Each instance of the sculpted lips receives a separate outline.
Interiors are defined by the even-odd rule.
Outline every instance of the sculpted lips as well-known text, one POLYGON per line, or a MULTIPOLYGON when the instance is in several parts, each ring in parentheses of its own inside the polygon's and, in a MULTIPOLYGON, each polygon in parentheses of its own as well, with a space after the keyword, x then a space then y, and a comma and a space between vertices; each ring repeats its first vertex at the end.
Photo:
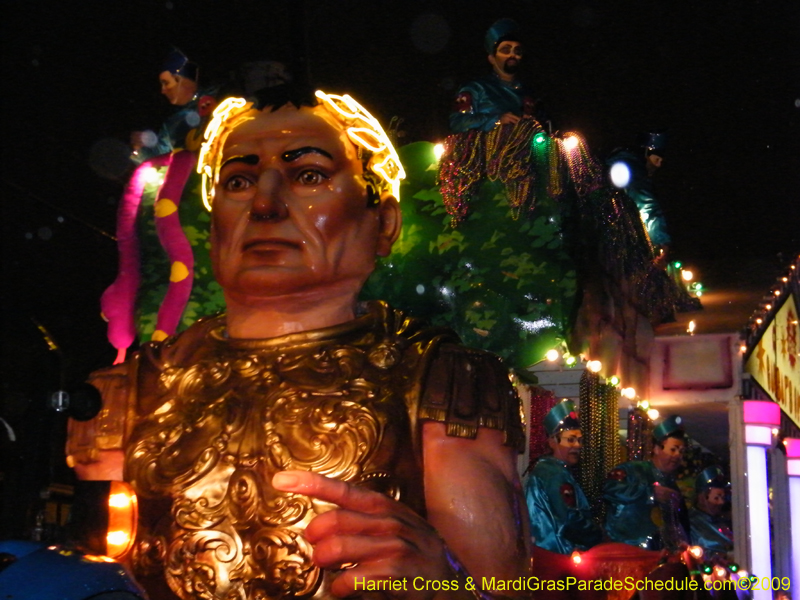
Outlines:
POLYGON ((301 245, 299 242, 294 242, 289 240, 278 238, 266 238, 262 239, 256 239, 247 241, 243 245, 243 249, 245 252, 250 250, 261 251, 268 251, 292 249, 300 249, 301 245))

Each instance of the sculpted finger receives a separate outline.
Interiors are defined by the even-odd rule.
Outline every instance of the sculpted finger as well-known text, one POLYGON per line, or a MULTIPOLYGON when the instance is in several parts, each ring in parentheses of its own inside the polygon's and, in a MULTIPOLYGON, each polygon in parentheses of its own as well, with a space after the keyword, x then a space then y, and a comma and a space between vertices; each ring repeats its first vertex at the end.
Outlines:
POLYGON ((396 502, 377 492, 360 488, 352 484, 307 471, 283 471, 275 474, 272 481, 273 487, 281 491, 297 493, 335 504, 342 508, 369 513, 374 513, 387 510, 396 502))
POLYGON ((323 568, 339 568, 344 564, 361 564, 393 557, 405 556, 416 549, 411 544, 400 538, 393 538, 382 536, 357 536, 340 535, 324 538, 314 545, 313 560, 316 565, 323 568))
POLYGON ((313 544, 326 537, 334 535, 360 535, 383 536, 398 536, 408 525, 406 520, 400 516, 395 515, 389 516, 382 516, 340 509, 336 509, 319 515, 312 520, 306 529, 305 534, 306 539, 313 544))

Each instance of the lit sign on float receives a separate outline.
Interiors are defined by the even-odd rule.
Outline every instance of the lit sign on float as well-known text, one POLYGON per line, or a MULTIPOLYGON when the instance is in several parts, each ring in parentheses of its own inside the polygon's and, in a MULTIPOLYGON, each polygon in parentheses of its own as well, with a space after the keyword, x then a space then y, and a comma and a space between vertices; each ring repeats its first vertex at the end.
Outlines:
POLYGON ((752 350, 744 368, 753 378, 782 409, 790 419, 800 426, 800 351, 800 328, 798 324, 798 313, 794 295, 788 294, 783 305, 767 325, 761 338, 752 350))

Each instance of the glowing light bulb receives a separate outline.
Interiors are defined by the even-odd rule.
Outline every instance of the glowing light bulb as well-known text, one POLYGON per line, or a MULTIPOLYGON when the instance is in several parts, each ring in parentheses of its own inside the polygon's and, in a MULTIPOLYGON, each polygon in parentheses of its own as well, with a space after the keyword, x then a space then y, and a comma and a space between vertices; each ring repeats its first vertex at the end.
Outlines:
POLYGON ((772 305, 770 304, 766 304, 765 307, 766 310, 768 311, 772 309, 772 305))
POLYGON ((690 334, 694 334, 694 333, 696 329, 696 324, 694 320, 690 321, 687 328, 687 332, 690 334))
POLYGON ((546 135, 542 132, 539 132, 534 136, 533 141, 536 144, 541 144, 545 143, 546 139, 546 135))
POLYGON ((772 434, 776 436, 779 434, 779 429, 777 428, 773 428, 772 430, 772 434))
POLYGON ((578 141, 577 137, 573 136, 566 137, 563 142, 564 146, 566 150, 570 151, 574 149, 578 146, 578 141))
POLYGON ((689 552, 693 557, 698 559, 703 557, 703 551, 702 547, 698 546, 693 546, 689 548, 689 552))
POLYGON ((554 362, 558 360, 560 355, 559 356, 559 352, 555 349, 550 349, 545 355, 546 360, 550 362, 554 362))
POLYGON ((743 354, 747 351, 747 347, 746 344, 742 344, 739 349, 741 351, 739 352, 743 354))
POLYGON ((152 167, 147 169, 145 175, 145 179, 146 183, 151 185, 160 183, 161 179, 157 169, 152 167))
POLYGON ((615 386, 619 385, 620 381, 619 377, 615 376, 612 376, 609 380, 610 383, 615 386))
POLYGON ((781 292, 780 290, 775 290, 774 293, 775 296, 780 296, 781 292))
POLYGON ((627 187, 630 181, 631 175, 629 167, 623 162, 617 162, 612 165, 609 170, 609 178, 614 186, 621 189, 627 187))
POLYGON ((576 357, 572 356, 570 356, 566 358, 566 364, 569 366, 571 366, 575 364, 577 360, 576 357))
POLYGON ((110 507, 120 508, 124 508, 130 505, 131 501, 130 497, 126 494, 122 493, 115 494, 111 494, 109 497, 108 503, 110 507))
POLYGON ((629 399, 632 400, 636 397, 636 392, 634 388, 630 387, 627 387, 622 389, 620 393, 624 397, 629 399))
POLYGON ((688 270, 683 270, 682 269, 681 274, 683 280, 688 282, 692 280, 694 276, 692 271, 688 270))
POLYGON ((639 406, 644 410, 648 410, 650 405, 649 406, 649 401, 644 400, 640 402, 639 401, 639 406))
POLYGON ((576 549, 571 555, 571 558, 574 564, 578 565, 582 562, 582 558, 580 554, 576 549))
POLYGON ((760 324, 764 321, 760 318, 758 318, 755 320, 757 324, 760 324))
POLYGON ((107 543, 111 545, 121 546, 127 544, 131 537, 124 531, 112 531, 107 534, 107 543))
POLYGON ((433 149, 434 155, 436 160, 439 161, 444 153, 445 149, 444 145, 440 143, 436 143, 438 144, 435 144, 433 149))
POLYGON ((720 579, 725 578, 727 574, 727 570, 723 567, 719 566, 717 566, 714 571, 715 575, 720 579))
POLYGON ((658 410, 654 408, 650 408, 652 409, 647 410, 647 414, 650 419, 654 421, 658 418, 660 414, 658 410))
POLYGON ((596 360, 592 360, 587 363, 587 367, 591 372, 595 373, 599 373, 602 369, 602 364, 601 362, 596 360))

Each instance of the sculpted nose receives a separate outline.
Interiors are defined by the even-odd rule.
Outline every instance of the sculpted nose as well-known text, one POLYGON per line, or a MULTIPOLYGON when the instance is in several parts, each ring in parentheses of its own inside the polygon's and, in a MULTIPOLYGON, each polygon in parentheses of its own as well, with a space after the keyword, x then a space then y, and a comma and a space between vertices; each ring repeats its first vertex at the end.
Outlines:
POLYGON ((257 185, 257 191, 252 203, 250 214, 250 219, 254 221, 262 221, 279 220, 285 218, 288 214, 287 207, 281 196, 281 174, 277 171, 273 169, 268 169, 260 174, 257 185))

